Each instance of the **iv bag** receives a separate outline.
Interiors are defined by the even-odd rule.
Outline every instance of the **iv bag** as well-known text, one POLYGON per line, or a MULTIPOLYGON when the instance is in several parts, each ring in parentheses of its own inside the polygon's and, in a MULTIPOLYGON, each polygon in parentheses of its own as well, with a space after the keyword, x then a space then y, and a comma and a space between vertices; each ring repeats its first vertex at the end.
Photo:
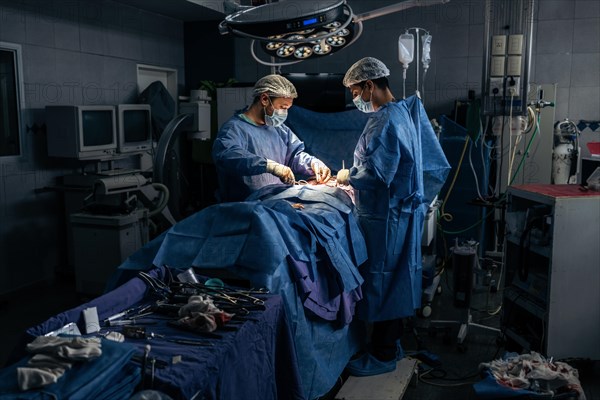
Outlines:
POLYGON ((413 61, 414 55, 414 38, 413 34, 407 33, 403 33, 405 34, 400 35, 398 43, 399 51, 399 60, 403 65, 406 70, 409 64, 413 61))
POLYGON ((423 45, 422 43, 422 63, 425 68, 428 68, 429 65, 431 60, 430 50, 431 46, 432 36, 428 34, 426 34, 422 36, 423 45))

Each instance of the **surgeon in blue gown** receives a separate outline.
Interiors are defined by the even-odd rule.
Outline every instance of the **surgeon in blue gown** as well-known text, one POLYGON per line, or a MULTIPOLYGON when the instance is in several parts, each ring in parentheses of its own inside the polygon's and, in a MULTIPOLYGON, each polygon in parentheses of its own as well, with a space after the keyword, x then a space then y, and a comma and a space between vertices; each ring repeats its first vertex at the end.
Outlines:
POLYGON ((274 74, 265 76, 256 82, 253 91, 254 98, 252 104, 242 112, 235 115, 222 126, 213 145, 212 154, 217 170, 219 190, 218 195, 220 202, 242 201, 255 191, 270 184, 294 184, 297 175, 314 176, 318 183, 326 183, 331 177, 331 171, 322 161, 304 151, 305 145, 284 123, 287 117, 287 110, 292 107, 293 101, 298 95, 294 86, 287 78, 274 74))
POLYGON ((358 218, 367 246, 368 260, 359 269, 364 280, 362 287, 363 298, 357 305, 357 318, 372 326, 371 338, 367 337, 365 325, 365 351, 352 360, 347 367, 350 374, 359 376, 374 375, 395 370, 397 358, 402 357, 400 340, 402 318, 413 316, 420 306, 421 294, 421 236, 423 223, 428 204, 441 188, 449 171, 449 165, 436 138, 419 99, 415 96, 406 100, 396 101, 389 87, 388 78, 390 72, 383 62, 375 58, 368 57, 358 61, 347 70, 343 83, 351 92, 353 101, 358 109, 371 115, 355 148, 353 167, 349 170, 340 170, 337 175, 337 183, 350 184, 354 188, 358 218))

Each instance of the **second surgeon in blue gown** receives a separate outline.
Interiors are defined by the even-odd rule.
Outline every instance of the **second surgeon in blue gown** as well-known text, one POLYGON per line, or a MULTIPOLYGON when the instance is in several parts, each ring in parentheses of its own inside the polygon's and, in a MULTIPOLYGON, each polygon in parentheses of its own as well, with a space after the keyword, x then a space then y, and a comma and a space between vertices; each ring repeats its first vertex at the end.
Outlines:
POLYGON ((357 305, 357 318, 373 325, 367 351, 349 363, 348 370, 354 376, 374 375, 391 371, 396 368, 396 360, 402 354, 398 339, 401 331, 401 318, 412 316, 420 305, 421 287, 421 257, 420 246, 423 221, 428 204, 441 188, 449 171, 449 165, 436 138, 419 99, 415 97, 400 101, 395 101, 388 84, 389 69, 379 60, 369 57, 357 61, 346 73, 343 84, 350 89, 354 102, 358 109, 371 115, 355 148, 353 168, 339 171, 337 176, 337 183, 351 184, 355 191, 356 207, 360 225, 366 240, 368 259, 359 269, 364 280, 362 287, 363 299, 357 305))
POLYGON ((243 201, 250 194, 265 186, 279 183, 294 184, 296 175, 315 176, 318 183, 325 183, 331 178, 330 169, 321 161, 305 152, 304 144, 284 123, 289 109, 298 95, 294 85, 284 77, 275 74, 265 76, 255 83, 253 92, 254 96, 253 103, 243 112, 235 115, 226 122, 220 130, 213 146, 212 153, 217 170, 219 189, 218 197, 220 202, 243 201))

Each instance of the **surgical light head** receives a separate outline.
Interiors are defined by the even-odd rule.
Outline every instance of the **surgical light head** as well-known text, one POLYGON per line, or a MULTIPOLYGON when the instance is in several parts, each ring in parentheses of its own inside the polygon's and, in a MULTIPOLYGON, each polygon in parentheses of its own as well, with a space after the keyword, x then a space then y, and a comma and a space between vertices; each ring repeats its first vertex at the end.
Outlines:
POLYGON ((256 83, 253 90, 254 98, 264 93, 276 98, 278 97, 289 98, 297 98, 298 96, 295 86, 287 79, 280 75, 272 74, 259 79, 256 83))
POLYGON ((390 72, 386 65, 381 61, 372 57, 365 57, 352 65, 347 72, 343 80, 344 86, 349 87, 364 81, 377 79, 389 76, 390 72))
MULTIPOLYGON (((233 11, 219 25, 219 32, 224 35, 229 33, 242 37, 252 39, 250 50, 254 59, 264 65, 275 67, 295 64, 311 58, 317 58, 330 55, 352 44, 363 34, 363 21, 411 8, 446 3, 451 0, 405 0, 378 9, 355 15, 347 0, 280 0, 254 7, 237 6, 229 7, 228 11, 233 11), (260 44, 264 52, 272 58, 271 62, 261 59, 255 52, 255 43, 260 44)), ((187 0, 193 2, 202 0, 187 0)))

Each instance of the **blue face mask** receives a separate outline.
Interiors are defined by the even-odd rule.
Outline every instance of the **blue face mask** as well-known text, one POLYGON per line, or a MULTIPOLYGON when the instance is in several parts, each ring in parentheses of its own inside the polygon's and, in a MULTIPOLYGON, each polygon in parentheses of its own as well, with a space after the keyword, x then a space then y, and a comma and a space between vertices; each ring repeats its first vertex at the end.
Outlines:
POLYGON ((264 109, 265 115, 265 122, 267 126, 279 127, 279 126, 283 125, 287 118, 288 114, 287 109, 276 109, 274 108, 270 98, 269 99, 270 104, 273 108, 273 113, 270 117, 266 112, 266 108, 264 109))
POLYGON ((362 97, 363 90, 360 95, 356 96, 353 100, 353 102, 357 108, 359 110, 365 113, 373 113, 375 110, 372 101, 363 101, 362 97))

